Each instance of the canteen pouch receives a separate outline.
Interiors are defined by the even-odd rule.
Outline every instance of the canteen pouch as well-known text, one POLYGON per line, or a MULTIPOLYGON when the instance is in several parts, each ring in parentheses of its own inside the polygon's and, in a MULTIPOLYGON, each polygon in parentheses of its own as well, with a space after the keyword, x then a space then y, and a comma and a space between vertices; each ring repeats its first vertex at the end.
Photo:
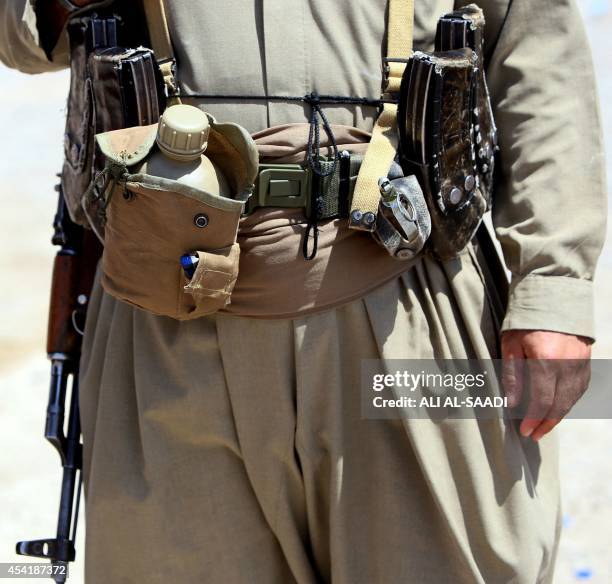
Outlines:
POLYGON ((104 175, 97 180, 103 191, 101 203, 105 213, 104 251, 102 261, 102 285, 109 294, 123 301, 155 314, 185 320, 212 314, 228 304, 238 275, 239 246, 236 241, 239 222, 246 198, 251 194, 258 167, 257 150, 249 134, 236 124, 219 124, 209 115, 210 133, 206 154, 225 174, 236 198, 221 197, 169 179, 146 174, 146 158, 155 146, 157 124, 105 133, 95 138, 107 161, 104 175), (197 254, 199 260, 194 273, 190 279, 185 276, 180 259, 184 254, 197 254), (138 174, 132 174, 129 168, 143 163, 138 174))

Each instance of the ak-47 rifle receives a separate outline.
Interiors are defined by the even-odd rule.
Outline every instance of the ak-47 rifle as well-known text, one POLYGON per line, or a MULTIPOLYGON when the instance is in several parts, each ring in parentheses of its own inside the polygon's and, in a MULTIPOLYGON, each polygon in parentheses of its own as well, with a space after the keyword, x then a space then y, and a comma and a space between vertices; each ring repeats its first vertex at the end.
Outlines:
POLYGON ((54 222, 53 244, 60 246, 54 261, 47 341, 47 351, 51 364, 51 380, 45 427, 45 437, 57 450, 61 459, 63 472, 56 538, 18 542, 16 550, 18 554, 52 560, 52 576, 56 583, 66 582, 68 562, 75 560, 75 541, 82 481, 82 451, 79 406, 78 378, 82 335, 97 262, 102 250, 101 244, 93 233, 73 223, 68 215, 63 195, 58 184, 58 206, 54 222), (65 409, 70 389, 70 396, 67 429, 64 433, 65 409))
POLYGON ((153 52, 142 47, 148 42, 145 21, 140 3, 80 0, 37 3, 39 25, 52 21, 52 31, 45 36, 40 29, 41 39, 49 42, 45 50, 49 56, 64 22, 70 39, 71 77, 65 137, 65 160, 58 188, 58 207, 54 222, 53 244, 61 246, 54 263, 48 331, 47 352, 51 361, 51 383, 44 436, 57 450, 61 458, 63 473, 57 533, 55 538, 18 542, 17 554, 52 560, 52 578, 58 583, 66 582, 68 562, 75 560, 75 539, 82 482, 82 453, 79 405, 79 365, 86 314, 98 260, 101 255, 104 224, 103 209, 97 203, 105 186, 94 179, 101 163, 94 147, 94 134, 128 127, 156 123, 164 106, 163 83, 153 52), (93 181, 93 203, 86 211, 81 204, 85 191, 93 181), (67 431, 64 426, 68 392, 70 396, 67 431), (51 19, 50 10, 59 17, 51 19), (95 8, 96 13, 87 10, 95 8))

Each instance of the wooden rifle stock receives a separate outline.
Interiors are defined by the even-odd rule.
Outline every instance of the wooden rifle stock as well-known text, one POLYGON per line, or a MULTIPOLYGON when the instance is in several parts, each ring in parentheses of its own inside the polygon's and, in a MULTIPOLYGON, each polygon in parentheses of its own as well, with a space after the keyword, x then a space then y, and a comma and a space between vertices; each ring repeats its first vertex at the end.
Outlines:
POLYGON ((82 474, 82 452, 78 402, 78 375, 82 334, 96 267, 103 248, 93 233, 73 223, 68 214, 61 187, 58 187, 58 209, 55 217, 53 243, 60 246, 54 263, 48 328, 47 349, 51 364, 51 380, 45 427, 45 437, 57 450, 62 461, 63 473, 56 538, 18 542, 16 548, 18 554, 51 560, 55 571, 52 577, 58 584, 66 581, 68 562, 73 561, 75 556, 74 544, 80 497, 82 474), (67 431, 64 432, 66 394, 70 386, 71 392, 67 431))
POLYGON ((79 353, 80 337, 74 326, 72 321, 77 309, 76 292, 78 280, 78 265, 81 258, 77 256, 60 251, 56 256, 53 269, 47 339, 47 351, 48 355, 59 354, 64 354, 75 360, 79 353))
POLYGON ((92 231, 83 228, 73 223, 68 215, 63 197, 60 193, 56 218, 54 223, 55 227, 54 243, 61 245, 54 262, 50 299, 47 341, 47 352, 50 357, 57 354, 63 354, 71 360, 78 360, 80 353, 81 334, 84 329, 86 311, 95 275, 95 270, 102 251, 102 246, 92 231))

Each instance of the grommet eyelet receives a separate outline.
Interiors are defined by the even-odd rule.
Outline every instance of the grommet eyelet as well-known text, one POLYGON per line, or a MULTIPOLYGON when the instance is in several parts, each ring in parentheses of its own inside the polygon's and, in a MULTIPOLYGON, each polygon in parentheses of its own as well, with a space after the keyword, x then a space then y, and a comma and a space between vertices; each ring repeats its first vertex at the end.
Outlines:
POLYGON ((201 213, 194 216, 194 223, 196 227, 200 228, 204 228, 208 225, 209 221, 208 216, 205 214, 201 213))
POLYGON ((414 255, 414 254, 411 250, 407 249, 400 249, 395 252, 395 257, 401 260, 406 260, 411 259, 414 255))

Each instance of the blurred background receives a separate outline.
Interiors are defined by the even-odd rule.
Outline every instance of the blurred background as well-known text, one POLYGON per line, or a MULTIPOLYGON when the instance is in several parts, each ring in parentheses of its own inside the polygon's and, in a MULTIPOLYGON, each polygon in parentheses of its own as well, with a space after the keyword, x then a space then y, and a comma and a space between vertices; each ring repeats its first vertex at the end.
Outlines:
MULTIPOLYGON (((53 186, 62 161, 62 138, 69 76, 67 72, 30 76, 11 71, 0 65, 1 108, 0 125, 5 137, 0 148, 0 396, 0 562, 22 561, 13 553, 16 540, 52 537, 55 533, 61 475, 58 455, 42 437, 48 388, 49 368, 45 353, 45 342, 48 298, 54 250, 50 244, 51 228, 56 202, 53 186)), ((567 584, 575 582, 612 583, 612 420, 569 420, 560 425, 562 490, 564 501, 563 531, 555 584, 567 584)), ((608 149, 609 186, 612 182, 612 0, 577 0, 583 12, 595 59, 608 149)), ((595 357, 612 359, 612 240, 609 234, 597 276, 596 314, 599 325, 595 357)), ((76 558, 70 580, 76 584, 83 584, 83 514, 76 558)))

